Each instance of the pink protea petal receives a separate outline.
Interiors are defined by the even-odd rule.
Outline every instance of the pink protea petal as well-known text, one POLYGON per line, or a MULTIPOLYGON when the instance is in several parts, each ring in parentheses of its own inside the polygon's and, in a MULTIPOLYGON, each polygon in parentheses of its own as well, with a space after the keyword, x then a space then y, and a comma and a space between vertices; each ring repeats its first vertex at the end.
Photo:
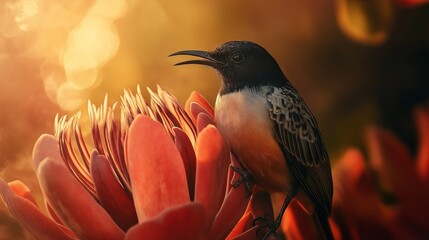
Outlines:
POLYGON ((225 192, 227 172, 228 166, 230 162, 229 151, 227 144, 217 129, 213 125, 209 125, 200 132, 198 136, 196 147, 197 166, 196 175, 195 198, 195 202, 200 202, 205 208, 208 222, 212 222, 222 204, 224 198, 225 192))
MULTIPOLYGON (((243 183, 236 187, 229 190, 219 211, 215 218, 208 235, 208 239, 224 239, 229 233, 233 227, 242 216, 245 211, 248 204, 250 198, 247 196, 248 192, 244 183, 243 183)), ((235 182, 241 177, 238 173, 234 172, 231 182, 226 182, 229 186, 233 182, 235 182)), ((241 167, 237 160, 231 155, 232 166, 241 167)))
POLYGON ((190 201, 185 169, 180 154, 170 136, 163 126, 159 123, 146 116, 138 115, 134 120, 129 129, 127 140, 127 147, 128 167, 135 206, 139 222, 143 222, 148 218, 154 217, 167 208, 176 206, 190 201))
POLYGON ((197 118, 197 122, 196 124, 198 133, 199 132, 200 132, 207 126, 211 124, 212 125, 214 125, 214 121, 208 114, 204 113, 199 113, 197 118))
POLYGON ((40 163, 38 169, 38 174, 41 187, 44 190, 47 200, 57 215, 79 238, 86 239, 123 239, 124 235, 123 231, 115 224, 108 214, 70 173, 67 169, 56 160, 48 158, 40 163))
POLYGON ((420 186, 420 181, 416 173, 416 169, 413 162, 412 157, 402 142, 392 134, 387 131, 375 128, 369 128, 367 132, 368 147, 370 155, 370 162, 380 179, 383 186, 394 193, 399 199, 404 198, 409 198, 406 196, 413 196, 421 191, 420 186))
POLYGON ((176 146, 179 151, 183 161, 186 173, 190 197, 191 201, 194 201, 195 187, 196 162, 195 153, 191 142, 189 138, 185 132, 178 128, 173 128, 175 135, 175 142, 176 146))
POLYGON ((163 240, 178 239, 195 240, 204 239, 204 230, 207 224, 204 208, 201 204, 195 203, 188 203, 186 204, 177 206, 166 210, 156 217, 139 224, 129 230, 126 236, 125 240, 131 240, 152 239, 163 240))
POLYGON ((214 117, 214 111, 212 107, 208 102, 202 95, 195 91, 193 91, 190 96, 187 100, 185 106, 185 110, 188 114, 192 116, 191 111, 191 103, 198 103, 198 105, 204 108, 209 114, 213 119, 214 117))
POLYGON ((28 200, 33 203, 37 206, 37 204, 29 189, 25 184, 20 181, 13 181, 8 183, 9 187, 11 188, 13 192, 19 196, 28 200))
POLYGON ((62 230, 70 236, 75 237, 77 237, 76 236, 70 229, 63 225, 65 224, 61 221, 52 208, 49 204, 49 203, 45 201, 45 205, 49 215, 52 219, 53 220, 60 226, 62 230))
POLYGON ((417 158, 417 169, 422 179, 427 183, 429 183, 429 108, 417 108, 415 112, 415 118, 417 123, 419 136, 419 146, 417 158))
MULTIPOLYGON (((36 239, 74 239, 66 234, 59 225, 43 214, 37 206, 32 202, 27 199, 16 194, 12 190, 4 180, 0 178, 0 195, 5 205, 8 209, 25 227, 36 239)), ((27 195, 28 193, 23 194, 27 195)))
POLYGON ((191 115, 190 115, 194 122, 196 122, 198 115, 202 113, 206 114, 210 119, 214 119, 214 117, 203 107, 198 103, 194 102, 191 102, 190 105, 190 109, 191 115))
POLYGON ((47 158, 50 158, 56 160, 64 165, 64 164, 61 157, 58 145, 58 141, 56 140, 54 136, 47 134, 42 134, 38 139, 35 144, 33 148, 33 152, 32 156, 34 167, 37 171, 37 168, 41 161, 47 158))
POLYGON ((137 223, 137 217, 132 198, 127 194, 115 176, 109 163, 106 157, 98 154, 98 153, 95 149, 91 155, 91 173, 97 194, 101 204, 119 226, 125 231, 129 228, 137 223))

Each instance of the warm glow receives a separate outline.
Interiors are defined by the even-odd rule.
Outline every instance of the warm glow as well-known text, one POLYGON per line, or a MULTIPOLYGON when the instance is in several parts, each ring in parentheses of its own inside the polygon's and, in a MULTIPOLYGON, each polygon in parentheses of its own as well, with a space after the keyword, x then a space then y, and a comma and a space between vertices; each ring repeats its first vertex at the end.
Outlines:
POLYGON ((117 50, 119 45, 119 39, 112 22, 114 20, 124 13, 125 2, 121 1, 108 2, 99 0, 89 10, 87 14, 75 28, 69 33, 67 41, 62 54, 62 62, 65 72, 66 82, 58 88, 57 99, 58 103, 63 109, 70 110, 76 109, 81 106, 83 99, 78 97, 85 96, 84 92, 97 84, 100 77, 99 69, 109 60, 113 57, 117 50))
MULTIPOLYGON (((192 91, 200 92, 213 106, 219 89, 219 76, 211 69, 200 66, 174 67, 174 63, 190 59, 186 57, 168 58, 169 54, 182 50, 212 50, 221 43, 231 40, 248 40, 259 43, 275 57, 284 73, 309 106, 318 120, 333 167, 347 147, 353 146, 362 151, 363 142, 362 137, 365 127, 371 124, 380 124, 398 136, 409 149, 418 149, 412 122, 412 110, 429 99, 428 55, 429 51, 428 0, 352 0, 260 1, 131 0, 0 0, 0 177, 7 182, 19 180, 30 189, 39 205, 43 206, 41 194, 31 160, 33 146, 42 133, 54 134, 54 116, 70 116, 82 111, 81 124, 87 127, 90 120, 85 110, 89 99, 97 106, 103 103, 106 93, 109 97, 105 104, 112 106, 116 101, 116 112, 120 109, 123 91, 141 85, 143 97, 148 100, 151 94, 143 89, 161 86, 184 104, 192 91)), ((0 238, 13 239, 29 239, 25 232, 8 213, 0 201, 0 238)), ((348 169, 357 176, 357 165, 352 160, 348 169)), ((88 127, 82 129, 84 136, 92 130, 88 127)), ((15 191, 22 183, 14 183, 15 191)), ((367 161, 367 152, 363 150, 363 155, 367 161)), ((185 133, 193 132, 185 127, 185 133)), ((195 144, 196 140, 192 138, 190 143, 195 144)), ((418 170, 428 173, 423 167, 418 170)))
POLYGON ((0 8, 0 33, 7 37, 14 37, 18 35, 23 31, 27 31, 37 24, 39 11, 38 6, 41 2, 38 0, 20 0, 16 1, 6 1, 0 8))

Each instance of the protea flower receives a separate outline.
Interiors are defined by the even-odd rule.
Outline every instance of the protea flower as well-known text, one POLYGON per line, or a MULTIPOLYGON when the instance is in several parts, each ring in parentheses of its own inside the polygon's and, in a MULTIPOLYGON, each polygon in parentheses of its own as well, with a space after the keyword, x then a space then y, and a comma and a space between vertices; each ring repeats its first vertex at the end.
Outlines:
POLYGON ((227 238, 256 239, 256 227, 252 223, 254 218, 272 212, 269 196, 265 193, 254 194, 250 203, 244 184, 232 189, 230 183, 240 178, 228 169, 230 165, 241 167, 230 153, 227 145, 213 123, 213 109, 202 96, 194 92, 188 100, 185 110, 173 96, 159 88, 157 93, 150 91, 151 99, 150 104, 145 102, 139 89, 135 95, 126 90, 120 105, 121 119, 117 120, 114 113, 117 105, 109 107, 106 100, 99 109, 89 103, 88 108, 91 132, 90 137, 84 136, 79 113, 68 119, 64 117, 56 118, 55 135, 43 134, 34 146, 33 155, 34 166, 45 200, 48 216, 43 214, 27 187, 20 181, 6 183, 0 178, 0 195, 7 208, 36 239, 142 239, 223 239, 227 238))
POLYGON ((429 210, 428 206, 429 200, 428 190, 429 186, 429 107, 416 109, 415 113, 418 128, 420 144, 415 157, 398 138, 388 131, 380 128, 372 127, 367 130, 367 140, 369 160, 367 165, 362 153, 355 149, 348 150, 341 159, 334 170, 334 175, 337 183, 335 188, 337 195, 334 199, 333 216, 337 222, 342 222, 341 228, 343 239, 426 239, 429 235, 429 210))

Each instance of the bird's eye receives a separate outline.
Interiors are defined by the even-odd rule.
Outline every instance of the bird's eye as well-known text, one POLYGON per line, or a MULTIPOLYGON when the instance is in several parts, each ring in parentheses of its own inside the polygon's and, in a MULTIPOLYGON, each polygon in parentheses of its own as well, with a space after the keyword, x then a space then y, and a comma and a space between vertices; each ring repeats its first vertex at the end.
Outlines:
POLYGON ((236 63, 239 63, 243 61, 244 60, 244 56, 243 55, 239 53, 236 53, 231 56, 231 60, 236 63))

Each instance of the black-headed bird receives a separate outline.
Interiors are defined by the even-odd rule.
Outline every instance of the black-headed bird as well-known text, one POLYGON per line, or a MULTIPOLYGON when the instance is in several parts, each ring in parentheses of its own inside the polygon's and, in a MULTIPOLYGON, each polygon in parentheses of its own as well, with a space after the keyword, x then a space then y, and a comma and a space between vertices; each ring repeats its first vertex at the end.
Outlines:
POLYGON ((278 217, 274 221, 268 222, 263 226, 268 227, 268 232, 264 238, 275 232, 280 225, 284 212, 292 199, 296 198, 313 217, 321 235, 320 239, 334 239, 328 221, 331 210, 333 190, 330 161, 322 139, 321 133, 315 118, 308 107, 284 74, 275 59, 262 47, 252 42, 244 41, 230 41, 221 45, 211 52, 195 50, 180 51, 169 55, 189 55, 201 58, 182 62, 175 65, 192 64, 200 64, 209 66, 215 69, 220 73, 222 81, 215 105, 215 121, 218 128, 228 143, 232 152, 249 173, 254 183, 263 189, 272 192, 283 192, 286 196, 278 217))

